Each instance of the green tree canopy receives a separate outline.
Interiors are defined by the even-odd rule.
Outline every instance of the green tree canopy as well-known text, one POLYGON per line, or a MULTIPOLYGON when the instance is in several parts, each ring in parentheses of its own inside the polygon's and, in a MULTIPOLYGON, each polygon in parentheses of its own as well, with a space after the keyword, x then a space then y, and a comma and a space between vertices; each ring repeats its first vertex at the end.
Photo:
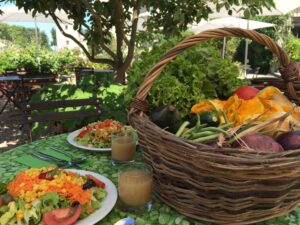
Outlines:
MULTIPOLYGON (((0 39, 5 40, 11 42, 15 45, 22 47, 25 47, 36 42, 35 33, 35 29, 33 28, 27 28, 20 26, 4 24, 5 23, 0 23, 0 39)), ((49 48, 49 43, 47 35, 43 32, 38 31, 39 42, 40 42, 41 47, 48 48, 49 48)))
POLYGON ((125 82, 125 72, 131 64, 134 54, 139 16, 141 8, 145 7, 150 14, 147 20, 147 24, 150 31, 158 31, 167 34, 174 34, 186 29, 188 24, 194 22, 198 22, 203 18, 208 18, 208 16, 214 9, 219 10, 225 7, 230 15, 233 6, 243 5, 242 9, 247 17, 248 16, 259 13, 263 7, 270 8, 274 6, 273 0, 171 0, 73 0, 29 0, 0 0, 0 2, 15 2, 18 7, 22 8, 26 11, 33 10, 33 14, 38 12, 52 17, 58 27, 66 37, 70 38, 78 44, 92 62, 108 64, 117 71, 117 80, 121 82, 125 82), (56 14, 57 10, 63 10, 74 21, 73 28, 83 35, 89 46, 88 49, 76 38, 65 31, 59 22, 59 18, 56 14))

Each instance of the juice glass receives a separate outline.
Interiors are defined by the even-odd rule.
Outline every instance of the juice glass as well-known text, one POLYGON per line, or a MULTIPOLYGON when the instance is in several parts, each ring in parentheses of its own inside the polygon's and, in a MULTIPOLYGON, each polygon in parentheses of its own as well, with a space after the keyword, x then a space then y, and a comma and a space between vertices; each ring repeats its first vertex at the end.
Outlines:
POLYGON ((129 129, 125 129, 125 130, 119 133, 112 135, 111 152, 112 160, 112 164, 114 165, 126 163, 133 162, 134 160, 136 149, 136 143, 137 141, 133 130, 129 129))
POLYGON ((143 163, 135 163, 137 162, 131 164, 123 165, 119 168, 118 181, 119 205, 122 211, 136 212, 134 213, 149 211, 151 208, 151 201, 153 189, 152 170, 149 166, 143 163))

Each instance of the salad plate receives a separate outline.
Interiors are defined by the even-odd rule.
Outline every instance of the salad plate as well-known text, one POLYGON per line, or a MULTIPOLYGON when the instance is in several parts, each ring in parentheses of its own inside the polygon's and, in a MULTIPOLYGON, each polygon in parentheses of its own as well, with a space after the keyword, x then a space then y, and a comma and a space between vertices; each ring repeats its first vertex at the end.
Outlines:
POLYGON ((7 184, 1 184, 0 207, 0 224, 20 224, 24 225, 37 224, 46 224, 44 225, 57 224, 92 225, 103 219, 112 210, 116 203, 118 195, 116 187, 108 178, 99 174, 89 171, 73 169, 61 169, 54 166, 40 168, 31 168, 21 171, 7 184))
POLYGON ((110 119, 105 119, 107 120, 101 121, 93 122, 82 128, 72 132, 68 135, 67 140, 70 144, 78 148, 87 150, 92 151, 111 151, 111 144, 112 136, 123 133, 131 134, 134 139, 137 140, 137 135, 135 130, 130 126, 125 125, 119 121, 114 120, 110 119))
POLYGON ((67 139, 68 143, 75 147, 82 149, 85 149, 86 150, 99 152, 106 151, 111 151, 111 147, 101 148, 91 147, 79 144, 79 143, 75 141, 75 139, 78 135, 83 129, 80 129, 76 130, 70 133, 67 137, 67 139))
POLYGON ((118 194, 117 191, 116 186, 107 178, 99 174, 92 172, 83 170, 71 169, 66 169, 80 175, 91 175, 105 183, 105 190, 107 191, 107 195, 105 199, 101 202, 101 207, 87 217, 76 222, 74 225, 91 225, 96 223, 103 219, 113 208, 116 203, 118 194))

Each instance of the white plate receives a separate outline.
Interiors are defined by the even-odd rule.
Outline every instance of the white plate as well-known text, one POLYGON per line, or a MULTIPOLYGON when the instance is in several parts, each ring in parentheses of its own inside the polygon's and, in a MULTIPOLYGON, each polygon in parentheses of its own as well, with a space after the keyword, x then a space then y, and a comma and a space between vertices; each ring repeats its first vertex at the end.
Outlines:
POLYGON ((80 129, 75 131, 74 131, 68 135, 67 140, 70 144, 78 148, 79 148, 91 151, 111 151, 111 150, 110 146, 109 148, 98 148, 85 146, 81 145, 75 141, 75 137, 80 133, 82 129, 80 129))
POLYGON ((105 183, 105 190, 107 191, 107 195, 105 199, 101 202, 101 207, 87 217, 76 222, 74 225, 92 225, 98 222, 104 218, 113 208, 116 203, 118 194, 115 185, 107 178, 99 174, 93 172, 82 170, 70 169, 66 169, 80 175, 92 175, 98 179, 105 183))

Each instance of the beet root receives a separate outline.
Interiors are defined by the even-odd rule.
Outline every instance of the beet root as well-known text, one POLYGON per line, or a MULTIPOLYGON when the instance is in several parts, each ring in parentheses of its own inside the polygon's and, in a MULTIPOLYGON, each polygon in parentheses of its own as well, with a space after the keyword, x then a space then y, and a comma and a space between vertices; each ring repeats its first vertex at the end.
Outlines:
POLYGON ((233 143, 233 147, 247 149, 252 149, 261 152, 281 152, 284 150, 282 146, 280 144, 270 137, 265 135, 255 134, 250 134, 242 137, 241 140, 237 141, 233 143))
POLYGON ((285 133, 280 136, 279 135, 278 141, 282 146, 284 149, 285 150, 291 150, 300 149, 300 131, 293 131, 285 133))

